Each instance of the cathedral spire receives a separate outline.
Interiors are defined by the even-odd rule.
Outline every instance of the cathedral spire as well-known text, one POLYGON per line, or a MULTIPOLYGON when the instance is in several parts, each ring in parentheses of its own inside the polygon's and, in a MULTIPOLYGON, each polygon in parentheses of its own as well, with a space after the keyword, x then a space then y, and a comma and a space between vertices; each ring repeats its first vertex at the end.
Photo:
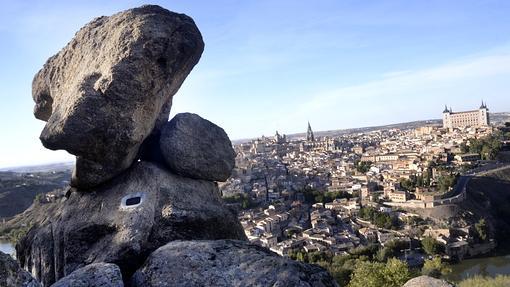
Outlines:
POLYGON ((315 140, 314 137, 314 135, 310 124, 308 121, 307 137, 307 141, 309 141, 313 142, 315 140))

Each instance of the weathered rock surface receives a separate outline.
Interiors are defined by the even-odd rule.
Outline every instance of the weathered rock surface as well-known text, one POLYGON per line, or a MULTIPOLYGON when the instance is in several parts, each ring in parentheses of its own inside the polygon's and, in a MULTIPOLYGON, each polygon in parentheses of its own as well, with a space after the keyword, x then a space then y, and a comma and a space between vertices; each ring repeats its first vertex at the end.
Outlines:
POLYGON ((414 278, 405 283, 403 287, 456 287, 444 280, 438 279, 432 277, 426 276, 420 276, 415 278, 414 278))
POLYGON ((147 5, 110 16, 96 18, 81 29, 66 47, 49 59, 33 80, 32 94, 36 104, 34 113, 37 118, 48 122, 39 137, 45 147, 54 150, 63 149, 78 157, 72 184, 80 188, 90 188, 111 179, 130 166, 136 158, 141 143, 153 130, 158 131, 168 119, 172 98, 201 56, 204 46, 201 34, 192 19, 185 15, 171 12, 158 6, 147 5))
POLYGON ((102 263, 94 263, 79 269, 73 272, 69 275, 61 279, 51 286, 52 287, 123 287, 124 285, 119 267, 114 264, 102 263))
POLYGON ((199 60, 204 47, 201 34, 191 18, 153 5, 148 5, 122 12, 109 17, 99 17, 82 28, 67 46, 49 60, 36 75, 33 82, 34 115, 47 123, 40 136, 43 146, 54 150, 63 149, 77 157, 71 185, 65 196, 56 200, 44 218, 31 221, 34 225, 15 247, 21 267, 32 272, 38 282, 16 264, 0 256, 0 286, 103 286, 121 287, 125 284, 138 286, 337 286, 333 278, 323 268, 280 257, 266 249, 247 243, 244 231, 235 214, 224 205, 216 181, 227 181, 235 164, 235 154, 228 136, 222 128, 194 114, 180 114, 167 123, 173 96, 199 60))
POLYGON ((319 266, 306 264, 278 256, 264 248, 241 241, 225 240, 218 240, 214 241, 174 241, 153 252, 143 266, 133 276, 131 282, 132 286, 156 287, 177 286, 276 286, 280 287, 287 286, 338 286, 330 274, 319 266))
POLYGON ((9 255, 8 255, 0 251, 0 286, 5 287, 40 287, 41 285, 26 271, 20 268, 19 264, 9 255))
POLYGON ((67 200, 63 201, 55 214, 44 223, 28 232, 16 247, 19 261, 24 268, 31 270, 40 282, 46 286, 88 264, 100 262, 116 263, 127 278, 142 264, 147 256, 154 250, 172 240, 231 239, 246 239, 243 229, 235 215, 223 204, 216 182, 189 179, 176 175, 152 163, 138 162, 127 171, 101 187, 89 192, 72 192, 67 200))
POLYGON ((216 181, 224 181, 229 178, 235 165, 235 154, 230 140, 224 130, 211 122, 191 113, 182 113, 177 115, 163 127, 160 138, 160 148, 165 162, 171 170, 180 175, 192 178, 216 181))

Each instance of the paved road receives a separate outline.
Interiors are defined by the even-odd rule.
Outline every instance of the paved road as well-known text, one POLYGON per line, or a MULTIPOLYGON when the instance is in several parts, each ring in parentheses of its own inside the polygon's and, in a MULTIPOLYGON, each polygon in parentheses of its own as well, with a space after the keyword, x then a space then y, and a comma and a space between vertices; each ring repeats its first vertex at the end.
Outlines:
POLYGON ((476 176, 482 175, 485 173, 491 172, 500 169, 510 168, 510 164, 500 163, 492 163, 470 170, 463 175, 460 176, 455 187, 453 192, 451 196, 447 198, 439 200, 435 200, 435 202, 440 202, 457 196, 463 193, 465 193, 470 179, 476 176))
POLYGON ((453 197, 462 193, 466 191, 466 188, 469 181, 473 176, 471 175, 464 175, 460 176, 454 188, 454 191, 450 197, 453 197))

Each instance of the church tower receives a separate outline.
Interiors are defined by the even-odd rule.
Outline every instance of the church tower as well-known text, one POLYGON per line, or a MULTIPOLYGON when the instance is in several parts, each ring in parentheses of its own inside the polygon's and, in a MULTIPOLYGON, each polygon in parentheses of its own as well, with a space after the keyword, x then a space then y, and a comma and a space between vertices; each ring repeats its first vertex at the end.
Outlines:
POLYGON ((313 132, 309 122, 308 121, 307 137, 307 141, 312 142, 316 141, 315 140, 313 132))
POLYGON ((451 123, 450 116, 452 112, 450 107, 450 110, 445 104, 445 110, 443 112, 443 128, 452 128, 451 123))
POLYGON ((478 112, 479 114, 479 125, 482 126, 488 126, 490 125, 489 110, 489 109, 484 101, 482 99, 482 102, 478 112))

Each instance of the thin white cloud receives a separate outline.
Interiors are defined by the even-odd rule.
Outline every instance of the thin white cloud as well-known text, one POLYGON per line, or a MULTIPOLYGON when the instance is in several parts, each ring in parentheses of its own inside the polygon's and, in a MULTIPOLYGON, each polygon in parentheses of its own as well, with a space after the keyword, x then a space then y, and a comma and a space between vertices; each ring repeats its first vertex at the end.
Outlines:
POLYGON ((333 88, 312 95, 285 116, 275 120, 279 126, 295 128, 297 122, 302 122, 309 119, 315 122, 319 129, 331 129, 373 125, 410 120, 420 120, 432 117, 440 118, 440 112, 433 108, 439 109, 445 104, 454 105, 459 109, 473 107, 482 99, 492 102, 494 110, 504 111, 509 108, 509 104, 503 101, 505 94, 510 94, 510 47, 506 46, 505 49, 494 49, 487 53, 464 58, 435 67, 419 70, 389 72, 381 75, 381 79, 357 85, 333 88))

